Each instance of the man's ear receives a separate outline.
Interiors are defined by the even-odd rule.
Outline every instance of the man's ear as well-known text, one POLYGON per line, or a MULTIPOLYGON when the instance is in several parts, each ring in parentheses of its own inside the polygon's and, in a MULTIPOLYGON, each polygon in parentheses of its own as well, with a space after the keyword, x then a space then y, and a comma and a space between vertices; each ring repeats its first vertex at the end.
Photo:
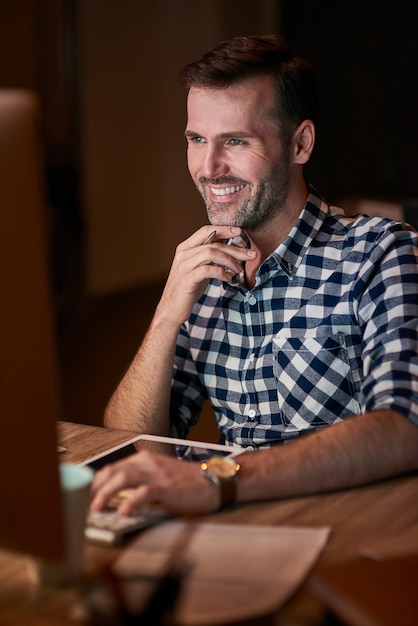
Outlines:
POLYGON ((310 120, 304 120, 295 131, 293 143, 294 147, 294 163, 303 164, 307 163, 312 153, 315 141, 315 128, 314 123, 310 120))

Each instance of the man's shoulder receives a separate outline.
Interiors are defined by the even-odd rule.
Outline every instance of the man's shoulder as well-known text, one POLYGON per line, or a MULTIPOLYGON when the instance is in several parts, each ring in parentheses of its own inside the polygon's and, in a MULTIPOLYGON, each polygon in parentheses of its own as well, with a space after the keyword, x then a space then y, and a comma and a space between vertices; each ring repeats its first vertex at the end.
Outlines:
POLYGON ((376 216, 372 216, 362 213, 347 215, 341 207, 334 206, 330 205, 326 219, 324 221, 324 228, 328 228, 335 231, 345 232, 350 237, 363 237, 366 235, 372 239, 379 239, 388 235, 403 236, 413 239, 417 237, 417 232, 407 223, 386 217, 376 216))
POLYGON ((411 233, 413 237, 417 231, 409 224, 403 221, 391 218, 390 216, 372 215, 362 212, 355 213, 348 211, 342 206, 328 203, 320 193, 310 184, 308 200, 305 209, 307 213, 312 215, 315 219, 322 216, 323 220, 324 228, 327 228, 354 233, 357 232, 361 233, 368 232, 372 233, 395 232, 400 232, 411 233))

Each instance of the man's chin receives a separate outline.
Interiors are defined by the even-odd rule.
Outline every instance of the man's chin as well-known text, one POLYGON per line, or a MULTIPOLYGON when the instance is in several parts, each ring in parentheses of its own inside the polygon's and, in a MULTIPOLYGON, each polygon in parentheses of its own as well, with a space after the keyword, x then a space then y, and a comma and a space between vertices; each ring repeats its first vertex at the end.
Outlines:
POLYGON ((241 224, 238 223, 237 220, 227 220, 219 218, 215 219, 216 218, 209 218, 210 225, 217 226, 237 227, 241 227, 241 224))
POLYGON ((212 225, 227 226, 240 226, 239 221, 237 218, 237 212, 234 207, 233 203, 225 203, 218 206, 211 205, 211 206, 207 208, 208 219, 212 225))

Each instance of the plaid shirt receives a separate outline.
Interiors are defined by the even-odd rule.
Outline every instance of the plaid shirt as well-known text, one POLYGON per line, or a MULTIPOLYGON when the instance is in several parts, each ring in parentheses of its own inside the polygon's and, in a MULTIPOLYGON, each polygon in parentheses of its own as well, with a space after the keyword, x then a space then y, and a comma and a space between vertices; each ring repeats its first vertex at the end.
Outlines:
POLYGON ((390 409, 401 412, 418 425, 418 302, 417 235, 401 224, 387 219, 362 216, 346 217, 341 209, 328 206, 312 187, 307 203, 290 233, 259 267, 254 288, 250 290, 213 280, 195 306, 189 319, 181 328, 177 344, 172 383, 171 412, 172 430, 179 436, 186 436, 189 425, 196 423, 204 400, 210 398, 224 442, 249 447, 267 446, 340 421, 365 411, 390 409))

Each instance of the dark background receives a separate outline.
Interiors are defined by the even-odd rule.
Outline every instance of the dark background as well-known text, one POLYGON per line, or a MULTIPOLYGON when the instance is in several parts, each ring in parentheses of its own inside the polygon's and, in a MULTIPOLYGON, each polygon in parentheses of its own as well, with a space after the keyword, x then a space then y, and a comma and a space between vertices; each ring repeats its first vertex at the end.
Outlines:
POLYGON ((283 32, 310 60, 316 69, 320 95, 320 109, 316 152, 308 171, 313 181, 331 201, 351 195, 393 199, 417 198, 418 194, 417 183, 418 160, 417 89, 418 65, 418 11, 416 3, 399 2, 381 3, 368 1, 338 2, 319 0, 286 0, 281 2, 283 32))
MULTIPOLYGON (((368 0, 347 3, 328 0, 225 0, 201 3, 217 14, 219 36, 213 31, 213 44, 217 42, 216 37, 247 33, 253 29, 263 33, 262 17, 269 24, 264 27, 282 33, 312 62, 316 70, 320 96, 317 142, 312 160, 306 169, 307 177, 330 202, 338 203, 349 197, 368 197, 404 203, 417 198, 418 144, 417 105, 418 51, 418 9, 416 3, 401 1, 384 5, 368 0)), ((89 62, 81 48, 80 0, 16 0, 2 2, 0 30, 0 87, 28 87, 40 95, 42 105, 49 215, 51 224, 51 273, 58 324, 66 324, 85 289, 86 230, 83 191, 83 167, 80 150, 82 140, 80 120, 80 78, 89 62)), ((207 40, 212 40, 203 10, 193 3, 195 14, 187 16, 207 40)), ((128 11, 117 13, 119 19, 129 19, 128 11)), ((153 62, 145 56, 142 60, 144 67, 153 62)), ((186 40, 191 35, 189 31, 178 35, 186 40)), ((186 11, 187 2, 176 3, 186 11)), ((103 59, 104 73, 109 59, 103 59)), ((97 3, 99 21, 101 2, 97 3)), ((186 19, 179 15, 179 24, 186 19)))
MULTIPOLYGON (((89 293, 85 283, 89 241, 86 224, 85 171, 80 147, 83 142, 82 86, 87 76, 94 90, 107 82, 109 63, 119 66, 111 51, 117 50, 114 32, 123 32, 126 21, 136 23, 147 41, 137 38, 138 47, 132 55, 132 65, 121 67, 121 73, 130 73, 139 84, 139 102, 144 101, 146 126, 158 125, 159 107, 152 102, 153 90, 147 82, 155 75, 157 88, 161 82, 165 59, 176 45, 187 63, 223 38, 239 34, 279 32, 289 39, 314 65, 318 79, 320 102, 316 148, 305 175, 329 201, 340 205, 357 198, 370 198, 403 204, 418 198, 417 179, 418 151, 417 99, 418 53, 418 5, 402 1, 385 5, 369 0, 346 2, 323 0, 183 0, 175 2, 156 0, 152 6, 136 0, 18 0, 1 2, 0 39, 0 87, 25 87, 39 94, 42 111, 42 135, 45 153, 51 285, 57 331, 63 404, 62 417, 74 421, 100 424, 105 404, 133 356, 151 318, 164 281, 137 284, 101 295, 89 293), (80 7, 91 7, 89 27, 95 29, 106 14, 108 20, 100 34, 99 76, 79 42, 93 39, 80 17, 80 7), (154 60, 147 50, 159 35, 159 61, 154 72, 154 60), (159 20, 164 18, 164 33, 158 32, 159 20), (157 31, 148 33, 148 21, 157 31), (110 18, 114 10, 117 24, 110 18), (141 82, 141 71, 148 77, 141 82), (172 11, 164 15, 164 6, 172 11)), ((183 146, 176 165, 171 177, 186 176, 183 146)), ((99 99, 102 110, 90 112, 90 118, 104 113, 110 102, 99 99)), ((146 227, 139 233, 149 241, 151 234, 146 227)), ((174 137, 183 122, 169 128, 174 137)), ((206 432, 195 433, 195 438, 211 438, 206 432)), ((157 141, 154 156, 158 164, 160 146, 157 141)), ((106 130, 118 139, 118 127, 106 130)), ((138 171, 138 185, 148 172, 138 171)), ((155 188, 155 203, 163 195, 155 188)), ((153 97, 159 102, 158 88, 153 97)))

